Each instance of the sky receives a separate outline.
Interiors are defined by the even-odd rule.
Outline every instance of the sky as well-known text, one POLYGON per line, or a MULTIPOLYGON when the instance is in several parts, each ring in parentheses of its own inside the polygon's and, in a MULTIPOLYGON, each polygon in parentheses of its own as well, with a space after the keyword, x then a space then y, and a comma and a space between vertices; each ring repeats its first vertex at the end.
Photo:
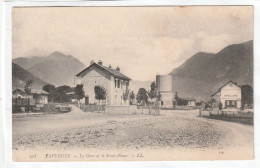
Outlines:
POLYGON ((13 58, 22 57, 41 56, 45 56, 55 51, 59 51, 67 55, 72 55, 88 66, 91 60, 97 61, 102 60, 105 66, 111 64, 113 68, 119 66, 121 72, 135 80, 154 80, 157 74, 167 74, 179 66, 196 53, 201 52, 205 52, 216 53, 228 45, 242 43, 253 39, 253 8, 249 6, 204 6, 190 7, 185 7, 57 7, 13 8, 12 13, 12 50, 13 58))

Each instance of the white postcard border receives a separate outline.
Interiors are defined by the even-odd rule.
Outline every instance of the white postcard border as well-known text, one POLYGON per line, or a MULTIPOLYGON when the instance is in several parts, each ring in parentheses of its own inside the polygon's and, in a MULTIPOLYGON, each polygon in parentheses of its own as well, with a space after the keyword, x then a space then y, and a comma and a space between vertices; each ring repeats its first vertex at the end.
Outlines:
POLYGON ((236 167, 240 168, 245 167, 260 167, 259 159, 260 155, 260 145, 256 142, 260 142, 260 136, 258 132, 260 131, 260 116, 258 113, 260 110, 260 88, 255 87, 260 85, 260 31, 260 1, 232 0, 227 1, 223 0, 209 0, 205 1, 199 0, 177 0, 175 1, 103 1, 85 1, 47 2, 33 2, 29 1, 7 2, 3 2, 3 10, 2 14, 3 22, 2 44, 1 71, 1 84, 2 94, 1 98, 2 108, 1 118, 3 122, 1 126, 3 132, 5 145, 5 157, 6 167, 11 168, 18 168, 23 167, 27 168, 48 167, 66 168, 75 167, 129 167, 182 167, 194 167, 192 168, 201 167, 213 168, 222 167, 222 168, 229 167, 236 167), (255 151, 255 160, 245 161, 184 161, 150 162, 117 162, 119 161, 111 162, 40 162, 34 163, 30 162, 12 162, 12 129, 11 125, 12 121, 11 110, 11 60, 12 56, 11 49, 11 7, 26 6, 168 6, 170 5, 174 6, 187 5, 254 5, 254 87, 254 92, 255 110, 254 119, 256 122, 254 123, 255 143, 254 149, 255 151))

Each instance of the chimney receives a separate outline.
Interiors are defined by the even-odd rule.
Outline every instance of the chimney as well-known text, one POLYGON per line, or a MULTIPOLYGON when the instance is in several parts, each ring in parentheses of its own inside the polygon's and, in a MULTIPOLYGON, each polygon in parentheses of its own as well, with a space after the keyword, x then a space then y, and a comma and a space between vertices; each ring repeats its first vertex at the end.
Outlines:
POLYGON ((110 65, 109 63, 109 68, 112 69, 111 63, 110 65))
POLYGON ((103 64, 104 63, 100 60, 99 59, 98 64, 102 66, 103 64))
POLYGON ((95 64, 94 60, 91 60, 90 64, 91 66, 94 62, 95 64))
POLYGON ((116 71, 120 72, 120 69, 117 65, 116 70, 116 71))

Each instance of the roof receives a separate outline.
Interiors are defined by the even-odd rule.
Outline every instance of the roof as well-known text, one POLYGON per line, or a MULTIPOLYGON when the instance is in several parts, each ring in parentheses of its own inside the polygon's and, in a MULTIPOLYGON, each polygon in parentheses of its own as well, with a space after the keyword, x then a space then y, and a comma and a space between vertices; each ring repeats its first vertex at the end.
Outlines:
POLYGON ((111 75, 115 76, 115 77, 127 80, 131 80, 132 79, 128 77, 116 70, 111 68, 107 67, 94 63, 92 64, 88 67, 86 68, 82 71, 75 75, 76 76, 78 77, 83 73, 91 68, 91 67, 96 66, 100 68, 105 71, 105 72, 110 74, 111 75))
POLYGON ((221 89, 225 86, 231 82, 232 83, 240 88, 242 87, 240 86, 235 82, 234 82, 231 80, 229 81, 219 88, 219 90, 211 95, 211 97, 215 95, 220 92, 221 89))
POLYGON ((219 89, 218 91, 212 94, 211 97, 215 95, 221 91, 219 89))
MULTIPOLYGON (((31 93, 34 94, 47 94, 45 95, 49 94, 49 93, 43 90, 35 89, 31 89, 31 93)), ((24 89, 22 88, 16 88, 18 89, 14 89, 13 92, 19 90, 25 93, 24 89)))

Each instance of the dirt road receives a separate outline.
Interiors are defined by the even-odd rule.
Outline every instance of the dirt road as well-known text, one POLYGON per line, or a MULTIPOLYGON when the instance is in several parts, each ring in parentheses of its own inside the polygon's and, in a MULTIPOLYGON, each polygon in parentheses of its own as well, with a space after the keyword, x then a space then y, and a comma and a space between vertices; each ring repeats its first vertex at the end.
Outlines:
POLYGON ((63 114, 42 115, 20 116, 13 116, 13 150, 19 151, 38 148, 43 148, 47 150, 68 149, 99 149, 103 150, 118 149, 128 149, 132 150, 137 149, 153 150, 164 149, 191 150, 219 150, 248 149, 248 153, 253 154, 253 126, 245 125, 217 120, 206 119, 198 117, 198 111, 161 111, 161 116, 131 115, 132 116, 117 115, 109 116, 102 114, 85 113, 76 108, 71 113, 63 114))

